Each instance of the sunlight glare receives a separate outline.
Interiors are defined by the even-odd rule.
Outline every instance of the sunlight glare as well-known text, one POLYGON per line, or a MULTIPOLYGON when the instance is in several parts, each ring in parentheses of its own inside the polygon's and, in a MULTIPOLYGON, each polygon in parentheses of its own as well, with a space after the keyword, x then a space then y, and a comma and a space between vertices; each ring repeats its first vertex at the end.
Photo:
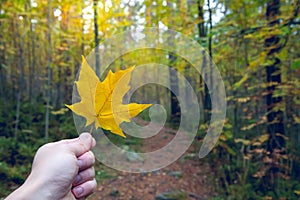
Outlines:
POLYGON ((38 5, 36 1, 35 0, 31 0, 31 6, 33 7, 37 7, 38 5))

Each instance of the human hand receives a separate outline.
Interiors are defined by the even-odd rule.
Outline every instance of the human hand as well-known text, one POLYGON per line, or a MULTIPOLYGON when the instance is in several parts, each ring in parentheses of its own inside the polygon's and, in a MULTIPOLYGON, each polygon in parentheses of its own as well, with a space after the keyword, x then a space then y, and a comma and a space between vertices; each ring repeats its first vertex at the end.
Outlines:
POLYGON ((69 199, 67 200, 83 199, 95 191, 96 187, 96 182, 94 176, 95 174, 93 166, 95 158, 90 149, 95 146, 95 141, 89 133, 83 133, 78 138, 49 143, 41 147, 37 152, 33 161, 31 173, 23 185, 8 197, 6 200, 14 199, 15 200, 23 199, 30 200, 41 200, 39 199, 48 200, 46 199, 56 200, 69 199))

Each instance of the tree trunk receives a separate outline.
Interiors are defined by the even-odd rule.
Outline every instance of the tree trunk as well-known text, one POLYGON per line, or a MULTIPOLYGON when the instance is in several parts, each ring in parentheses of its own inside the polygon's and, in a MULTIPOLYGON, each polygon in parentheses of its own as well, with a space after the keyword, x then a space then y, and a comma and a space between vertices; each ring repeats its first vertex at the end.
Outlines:
MULTIPOLYGON (((170 93, 171 109, 171 118, 173 122, 178 122, 180 117, 180 109, 178 100, 175 94, 179 92, 178 79, 178 77, 176 69, 172 68, 171 67, 169 71, 170 81, 170 85, 171 89, 170 93)), ((174 66, 176 61, 176 55, 174 55, 171 51, 168 56, 169 61, 170 65, 169 63, 170 66, 174 66)), ((174 10, 172 2, 168 1, 167 2, 168 7, 171 9, 171 12, 173 8, 174 10)), ((174 40, 174 38, 170 38, 170 42, 174 40)), ((171 46, 175 44, 170 43, 169 45, 171 46)), ((172 20, 174 17, 175 16, 172 16, 172 20)), ((178 3, 177 6, 179 5, 178 3)))
MULTIPOLYGON (((211 63, 210 59, 212 59, 212 36, 210 35, 207 39, 208 47, 208 51, 209 57, 207 57, 207 55, 205 51, 199 52, 201 53, 203 58, 202 69, 200 79, 200 87, 204 87, 204 92, 201 93, 201 98, 203 103, 204 117, 204 123, 208 122, 210 120, 211 102, 209 91, 206 85, 203 81, 203 77, 205 81, 210 81, 210 85, 212 86, 212 70, 210 70, 211 66, 212 63, 211 63)), ((207 30, 205 26, 204 19, 204 15, 203 4, 205 3, 200 0, 197 0, 198 16, 198 18, 202 20, 203 21, 198 24, 198 35, 200 43, 201 44, 202 43, 204 38, 206 39, 207 35, 207 30)), ((212 11, 210 7, 210 0, 207 0, 207 4, 209 11, 209 28, 210 34, 212 31, 212 11)))
MULTIPOLYGON (((6 85, 6 69, 4 68, 6 60, 5 59, 5 53, 1 48, 0 55, 0 97, 2 101, 6 101, 5 100, 7 83, 6 85)), ((4 50, 5 43, 2 34, 0 34, 0 46, 4 46, 3 47, 4 50)), ((2 31, 1 20, 0 22, 0 28, 2 31)), ((1 102, 3 103, 5 102, 1 102)))
MULTIPOLYGON (((27 37, 26 36, 27 45, 26 49, 28 49, 27 54, 25 57, 27 57, 28 65, 28 72, 27 88, 27 96, 30 106, 35 104, 31 101, 35 101, 35 99, 33 96, 33 89, 35 77, 34 78, 35 58, 35 44, 33 26, 31 19, 32 21, 32 12, 31 1, 27 0, 25 4, 25 12, 30 14, 24 18, 26 29, 29 25, 29 33, 27 37)), ((30 119, 29 122, 29 129, 30 127, 31 129, 33 116, 35 112, 35 106, 32 106, 28 113, 27 117, 30 119)))
MULTIPOLYGON (((33 29, 33 25, 31 20, 32 18, 31 12, 32 8, 31 5, 31 1, 29 1, 30 17, 30 34, 31 52, 31 56, 32 58, 29 67, 29 87, 30 103, 31 101, 31 97, 33 94, 34 96, 36 95, 35 91, 36 92, 33 86, 35 86, 36 85, 34 76, 35 74, 36 61, 34 60, 36 59, 35 52, 35 35, 33 29)), ((33 99, 34 99, 33 101, 35 101, 35 99, 36 98, 32 98, 33 99)))
POLYGON ((198 18, 202 21, 196 25, 198 26, 198 32, 199 40, 200 42, 202 38, 206 37, 205 25, 204 20, 203 2, 201 0, 197 0, 198 16, 198 18))
MULTIPOLYGON (((281 96, 274 96, 274 92, 277 86, 281 84, 281 77, 280 66, 281 62, 280 58, 276 57, 275 53, 277 53, 280 49, 280 36, 275 34, 265 39, 265 46, 267 50, 268 59, 271 64, 266 67, 266 71, 267 81, 268 85, 267 90, 268 93, 266 98, 267 112, 267 120, 268 122, 267 129, 269 136, 268 144, 267 148, 271 153, 277 148, 282 149, 284 146, 284 141, 283 137, 277 135, 280 134, 284 134, 283 111, 279 110, 275 112, 274 108, 283 101, 281 96)), ((267 3, 266 17, 268 21, 270 27, 275 26, 279 24, 279 18, 277 17, 280 13, 280 0, 272 0, 267 3)))
POLYGON ((50 106, 51 88, 51 78, 52 71, 51 73, 52 61, 52 38, 51 33, 52 29, 51 24, 52 26, 52 8, 51 3, 52 5, 52 0, 48 0, 48 10, 47 15, 48 29, 47 38, 49 43, 48 56, 47 75, 47 84, 46 93, 47 91, 46 98, 46 104, 45 123, 45 141, 48 142, 49 134, 49 120, 50 106))
POLYGON ((18 62, 19 68, 19 77, 17 91, 17 98, 16 117, 15 124, 14 137, 16 141, 18 138, 19 123, 20 115, 20 111, 22 96, 25 87, 24 74, 24 45, 23 36, 19 33, 21 33, 20 27, 21 28, 17 21, 17 37, 19 40, 19 44, 15 46, 19 49, 15 51, 19 51, 19 60, 18 58, 19 64, 18 62))
POLYGON ((95 48, 95 61, 96 73, 99 78, 100 78, 100 59, 99 48, 99 44, 98 27, 98 14, 97 10, 98 0, 94 0, 93 2, 94 10, 94 32, 95 48))
MULTIPOLYGON (((275 34, 269 34, 265 39, 265 46, 267 53, 267 57, 269 65, 266 66, 267 90, 266 102, 267 110, 267 131, 269 135, 269 138, 267 142, 267 150, 272 161, 269 165, 269 168, 264 179, 266 184, 265 187, 269 190, 273 191, 276 198, 278 198, 277 188, 279 187, 279 175, 282 167, 277 163, 281 161, 279 161, 278 154, 283 152, 285 144, 284 139, 281 135, 285 134, 284 128, 283 117, 283 111, 275 109, 282 101, 282 96, 273 96, 276 89, 281 83, 281 74, 280 70, 281 60, 277 57, 276 53, 280 51, 281 47, 280 40, 280 36, 275 34)), ((266 18, 268 22, 270 29, 276 26, 280 23, 278 15, 280 14, 280 0, 271 0, 267 3, 266 14, 266 18)))
MULTIPOLYGON (((208 0, 207 3, 208 8, 209 12, 209 28, 208 47, 208 51, 209 57, 204 67, 204 73, 205 79, 207 82, 208 80, 210 85, 213 89, 213 84, 212 79, 213 75, 212 74, 212 51, 212 34, 211 36, 212 30, 212 10, 210 6, 210 0, 208 0)), ((204 105, 203 103, 204 109, 204 123, 209 122, 211 114, 211 107, 212 109, 210 94, 207 86, 205 86, 204 93, 204 105)), ((202 55, 205 56, 207 55, 202 55)))
MULTIPOLYGON (((84 55, 85 43, 84 33, 85 31, 84 29, 85 23, 83 10, 85 6, 84 0, 82 0, 81 3, 81 15, 80 15, 82 23, 81 32, 81 55, 84 55)), ((78 68, 75 68, 75 74, 78 70, 78 68)), ((76 74, 75 75, 76 77, 76 74)))

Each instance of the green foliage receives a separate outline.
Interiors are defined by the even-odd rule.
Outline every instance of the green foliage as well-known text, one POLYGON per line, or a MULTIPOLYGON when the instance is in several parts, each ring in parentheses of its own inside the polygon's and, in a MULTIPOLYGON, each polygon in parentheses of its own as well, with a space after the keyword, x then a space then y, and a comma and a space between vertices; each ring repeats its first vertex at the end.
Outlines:
POLYGON ((300 68, 300 59, 296 59, 291 65, 291 69, 295 70, 300 68))

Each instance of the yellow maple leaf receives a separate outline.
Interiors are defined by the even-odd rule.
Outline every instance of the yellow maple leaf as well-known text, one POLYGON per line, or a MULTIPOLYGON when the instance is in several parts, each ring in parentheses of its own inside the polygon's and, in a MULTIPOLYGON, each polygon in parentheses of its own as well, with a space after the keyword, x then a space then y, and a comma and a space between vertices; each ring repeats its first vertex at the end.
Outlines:
POLYGON ((121 70, 114 73, 110 71, 105 79, 101 82, 83 57, 82 65, 78 80, 76 83, 77 90, 81 98, 80 102, 70 105, 65 105, 77 114, 86 118, 86 127, 94 123, 96 129, 100 127, 120 136, 125 137, 120 125, 123 122, 129 122, 131 118, 136 116, 145 109, 151 106, 153 104, 140 104, 132 103, 124 105, 122 102, 123 96, 127 93, 130 88, 129 83, 131 77, 131 73, 134 67, 129 68, 125 70, 121 70))

